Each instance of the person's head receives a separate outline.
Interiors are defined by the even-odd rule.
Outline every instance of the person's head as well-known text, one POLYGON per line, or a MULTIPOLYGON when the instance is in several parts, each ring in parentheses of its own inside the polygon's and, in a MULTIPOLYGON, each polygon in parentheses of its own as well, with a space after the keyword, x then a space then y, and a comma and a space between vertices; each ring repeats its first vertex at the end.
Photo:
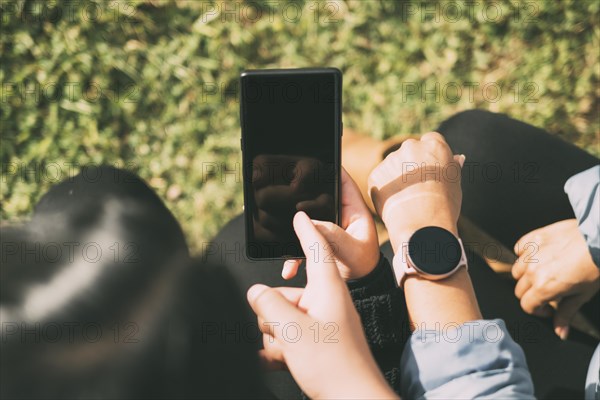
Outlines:
POLYGON ((81 174, 52 188, 40 201, 30 221, 22 226, 2 228, 1 242, 2 254, 0 273, 0 316, 2 331, 0 359, 1 396, 6 397, 46 397, 59 398, 92 397, 114 398, 129 397, 215 397, 220 395, 241 397, 258 393, 261 383, 254 349, 245 338, 216 335, 224 329, 236 329, 235 322, 246 322, 246 309, 241 295, 224 268, 203 264, 190 259, 183 233, 176 221, 157 196, 139 178, 122 171, 104 167, 96 170, 100 177, 91 181, 81 174))

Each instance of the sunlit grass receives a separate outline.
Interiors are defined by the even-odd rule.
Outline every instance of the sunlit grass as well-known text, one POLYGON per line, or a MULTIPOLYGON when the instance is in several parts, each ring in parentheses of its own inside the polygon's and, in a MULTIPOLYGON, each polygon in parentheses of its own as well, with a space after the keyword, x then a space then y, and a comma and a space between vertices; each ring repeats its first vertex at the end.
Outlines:
POLYGON ((354 1, 280 2, 272 9, 265 2, 251 3, 187 1, 98 2, 90 9, 89 2, 71 3, 75 13, 69 17, 63 4, 29 2, 27 16, 20 12, 22 2, 3 2, 0 78, 3 84, 1 107, 3 173, 0 195, 2 221, 26 218, 36 201, 58 178, 49 165, 59 165, 62 178, 77 171, 80 165, 106 163, 128 167, 143 177, 157 191, 184 226, 193 249, 197 250, 231 218, 242 211, 237 86, 238 73, 247 68, 334 66, 344 71, 344 124, 377 138, 431 130, 447 117, 463 109, 482 108, 505 113, 547 129, 598 156, 599 152, 600 5, 595 1, 554 1, 524 2, 516 8, 512 1, 493 2, 503 13, 499 15, 484 2, 468 12, 462 1, 462 14, 454 14, 441 3, 433 3, 427 10, 422 2, 354 1), (90 18, 90 10, 101 11, 90 18))

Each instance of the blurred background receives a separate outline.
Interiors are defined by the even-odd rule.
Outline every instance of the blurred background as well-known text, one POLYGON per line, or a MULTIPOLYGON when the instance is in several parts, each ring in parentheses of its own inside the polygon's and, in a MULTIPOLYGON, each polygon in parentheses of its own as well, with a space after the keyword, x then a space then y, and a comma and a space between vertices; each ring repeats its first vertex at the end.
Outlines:
POLYGON ((442 120, 461 110, 480 108, 504 113, 546 129, 600 157, 600 2, 591 0, 563 1, 438 1, 420 2, 360 0, 336 1, 125 1, 9 1, 1 0, 2 33, 0 37, 2 93, 0 107, 2 176, 0 195, 2 223, 26 219, 40 196, 53 184, 77 173, 82 166, 106 164, 125 168, 140 175, 159 194, 184 227, 191 247, 197 251, 232 217, 242 212, 242 200, 238 78, 243 69, 330 66, 339 68, 344 74, 343 115, 345 126, 379 139, 435 129, 442 120))

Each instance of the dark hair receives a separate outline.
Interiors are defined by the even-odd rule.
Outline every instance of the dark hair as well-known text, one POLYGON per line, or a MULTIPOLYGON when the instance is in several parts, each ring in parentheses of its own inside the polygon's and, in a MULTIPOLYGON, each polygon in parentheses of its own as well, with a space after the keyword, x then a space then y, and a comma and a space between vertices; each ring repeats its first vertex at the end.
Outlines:
POLYGON ((0 319, 2 323, 2 350, 0 354, 0 393, 3 398, 158 397, 255 397, 263 390, 254 343, 261 335, 240 337, 229 333, 251 320, 243 298, 226 269, 190 259, 184 235, 178 223, 153 191, 133 174, 108 167, 98 167, 93 183, 83 173, 55 186, 40 200, 30 221, 22 226, 1 228, 2 263, 0 270, 0 319))

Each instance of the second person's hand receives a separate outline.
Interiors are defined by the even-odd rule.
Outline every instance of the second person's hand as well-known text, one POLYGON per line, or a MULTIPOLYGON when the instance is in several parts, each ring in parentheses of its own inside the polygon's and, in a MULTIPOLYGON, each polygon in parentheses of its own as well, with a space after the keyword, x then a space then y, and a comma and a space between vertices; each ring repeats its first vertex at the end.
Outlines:
POLYGON ((600 290, 600 271, 594 263, 584 238, 578 228, 577 219, 568 219, 535 230, 523 236, 515 245, 514 250, 519 257, 513 266, 512 275, 517 281, 515 292, 525 312, 542 316, 554 315, 555 333, 564 340, 568 335, 570 322, 575 313, 600 290), (558 302, 555 312, 549 304, 552 300, 558 302))

